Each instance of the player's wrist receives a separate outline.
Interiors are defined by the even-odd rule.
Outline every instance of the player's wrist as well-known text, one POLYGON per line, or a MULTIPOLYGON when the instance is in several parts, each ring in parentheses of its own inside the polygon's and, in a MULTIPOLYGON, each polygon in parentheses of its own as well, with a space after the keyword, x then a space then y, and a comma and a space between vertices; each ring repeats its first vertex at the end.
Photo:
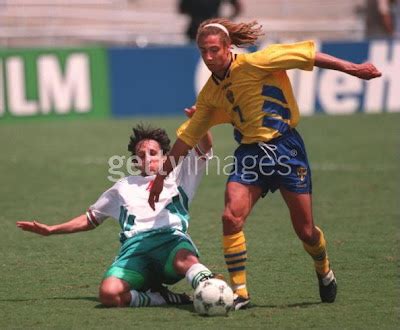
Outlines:
POLYGON ((42 230, 42 234, 46 236, 49 236, 57 233, 56 230, 56 225, 54 226, 44 226, 42 230))
POLYGON ((164 180, 167 176, 168 175, 166 171, 162 170, 158 172, 156 176, 155 180, 164 180))
POLYGON ((169 165, 165 163, 167 163, 168 162, 164 163, 162 167, 161 167, 157 173, 156 180, 158 177, 158 180, 165 179, 171 171, 169 168, 171 167, 169 165))

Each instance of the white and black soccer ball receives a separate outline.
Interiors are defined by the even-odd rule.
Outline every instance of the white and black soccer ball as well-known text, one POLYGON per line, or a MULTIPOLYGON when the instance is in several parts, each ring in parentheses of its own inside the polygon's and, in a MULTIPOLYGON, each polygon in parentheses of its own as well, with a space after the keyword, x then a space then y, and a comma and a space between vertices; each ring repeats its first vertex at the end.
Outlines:
POLYGON ((200 283, 196 289, 194 293, 194 307, 195 311, 201 315, 213 316, 222 315, 227 315, 232 308, 234 299, 232 290, 227 283, 222 280, 218 279, 209 279, 200 283))

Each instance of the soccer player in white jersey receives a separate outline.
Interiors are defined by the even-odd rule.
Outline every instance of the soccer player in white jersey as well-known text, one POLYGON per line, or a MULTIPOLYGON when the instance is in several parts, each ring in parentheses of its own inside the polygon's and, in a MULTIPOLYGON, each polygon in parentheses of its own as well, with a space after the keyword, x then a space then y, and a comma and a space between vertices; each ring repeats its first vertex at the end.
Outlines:
MULTIPOLYGON (((155 210, 151 209, 147 202, 149 190, 157 173, 165 160, 170 149, 170 140, 164 130, 138 125, 133 130, 128 149, 137 161, 136 166, 142 175, 125 177, 103 193, 97 201, 89 207, 87 212, 69 221, 56 225, 48 225, 35 221, 18 221, 17 226, 23 230, 46 236, 56 234, 67 234, 94 229, 110 217, 118 220, 121 227, 120 237, 121 247, 116 259, 106 272, 100 286, 99 297, 102 304, 109 307, 122 307, 129 306, 136 307, 169 304, 189 304, 192 300, 185 294, 177 294, 168 290, 163 284, 173 284, 185 277, 194 289, 199 282, 212 276, 210 270, 199 262, 197 249, 187 233, 189 221, 188 206, 204 173, 207 161, 212 155, 212 138, 209 131, 197 145, 179 164, 165 182, 165 186, 155 210)), ((187 110, 187 115, 191 117, 193 110, 187 110)))

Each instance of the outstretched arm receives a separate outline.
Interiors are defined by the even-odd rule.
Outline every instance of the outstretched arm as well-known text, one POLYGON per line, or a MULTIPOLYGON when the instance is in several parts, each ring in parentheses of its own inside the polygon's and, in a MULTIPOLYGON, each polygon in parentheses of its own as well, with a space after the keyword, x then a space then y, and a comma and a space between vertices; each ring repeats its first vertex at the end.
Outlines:
MULTIPOLYGON (((162 170, 158 173, 151 187, 148 202, 151 208, 155 211, 155 203, 159 201, 159 196, 163 189, 164 180, 173 169, 174 168, 173 164, 178 164, 181 157, 185 157, 192 147, 187 144, 179 138, 177 139, 168 155, 167 160, 164 162, 162 170)), ((207 133, 199 140, 198 145, 203 153, 207 153, 211 149, 212 145, 212 138, 211 134, 208 130, 207 133)), ((196 110, 196 106, 192 106, 191 108, 186 108, 185 111, 186 115, 190 118, 192 117, 196 110)))
POLYGON ((19 221, 16 223, 17 227, 25 231, 29 231, 40 235, 47 236, 55 234, 67 234, 84 231, 87 231, 95 228, 90 223, 87 219, 86 214, 83 214, 67 222, 55 225, 48 225, 35 221, 19 221))
MULTIPOLYGON (((197 145, 202 153, 205 154, 209 152, 211 150, 212 146, 212 136, 210 131, 207 131, 207 132, 200 140, 197 145)), ((187 116, 190 118, 192 117, 196 110, 196 106, 194 104, 191 108, 187 108, 184 110, 187 116)))
POLYGON ((159 201, 159 196, 163 189, 164 180, 173 169, 174 167, 172 164, 171 160, 176 164, 178 164, 180 158, 187 155, 187 154, 192 147, 188 145, 180 139, 178 137, 172 148, 165 162, 164 162, 162 170, 159 172, 154 180, 150 190, 148 201, 149 204, 152 209, 155 210, 155 203, 159 201))
POLYGON ((321 52, 317 52, 315 58, 314 66, 322 68, 340 71, 354 76, 362 79, 369 80, 378 77, 382 75, 380 71, 371 63, 366 63, 358 64, 340 59, 330 55, 321 52))

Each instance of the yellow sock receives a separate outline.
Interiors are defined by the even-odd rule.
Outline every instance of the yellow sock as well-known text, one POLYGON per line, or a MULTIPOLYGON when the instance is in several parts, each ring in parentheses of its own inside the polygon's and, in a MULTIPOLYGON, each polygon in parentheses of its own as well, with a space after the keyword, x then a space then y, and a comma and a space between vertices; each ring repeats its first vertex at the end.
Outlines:
POLYGON ((224 254, 225 260, 229 274, 232 288, 235 293, 243 297, 248 298, 248 292, 246 286, 246 272, 245 265, 247 258, 247 254, 245 238, 243 231, 239 231, 241 232, 231 235, 223 236, 223 242, 224 254))
POLYGON ((316 244, 312 246, 307 244, 303 242, 303 245, 305 249, 308 253, 313 259, 314 261, 314 265, 317 273, 321 275, 324 275, 329 272, 330 269, 328 257, 326 249, 326 243, 323 232, 320 228, 316 227, 320 234, 320 236, 319 240, 316 244))

